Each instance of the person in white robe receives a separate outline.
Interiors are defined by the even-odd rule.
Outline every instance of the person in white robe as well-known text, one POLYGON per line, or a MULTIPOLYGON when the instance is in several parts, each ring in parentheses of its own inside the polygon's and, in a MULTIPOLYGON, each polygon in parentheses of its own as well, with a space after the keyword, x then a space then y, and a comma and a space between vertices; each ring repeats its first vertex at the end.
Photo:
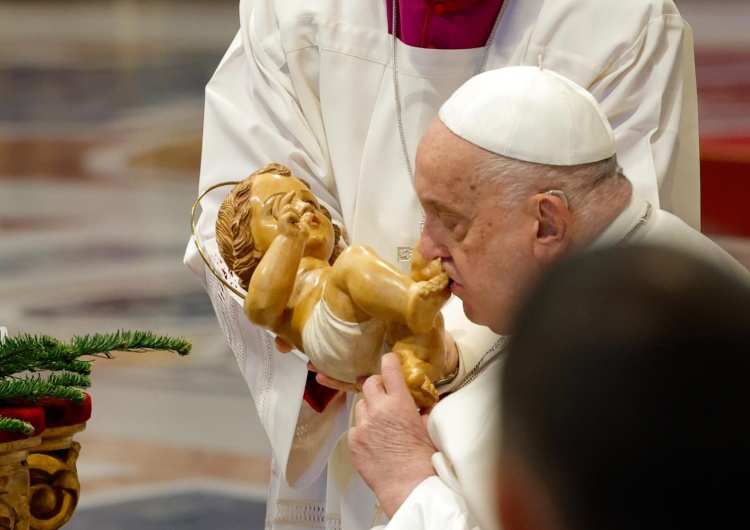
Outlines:
MULTIPOLYGON (((716 244, 672 214, 665 212, 637 194, 617 164, 613 131, 595 99, 579 85, 545 67, 519 66, 494 70, 474 76, 448 99, 420 142, 416 164, 416 190, 427 217, 419 248, 426 259, 440 258, 468 317, 504 336, 510 332, 514 314, 532 284, 550 264, 568 255, 602 247, 636 243, 667 247, 696 255, 750 286, 750 272, 716 244)), ((496 397, 503 360, 502 349, 498 344, 450 395, 444 396, 430 412, 426 424, 411 404, 394 354, 383 357, 383 374, 369 377, 362 384, 364 398, 355 405, 355 424, 347 435, 356 468, 375 493, 389 520, 387 529, 496 529, 493 460, 499 441, 499 413, 496 397)))
MULTIPOLYGON (((594 95, 612 122, 621 161, 634 184, 651 203, 673 211, 696 227, 699 222, 699 199, 696 89, 691 31, 671 0, 641 0, 625 3, 612 0, 506 0, 485 48, 447 50, 412 47, 389 35, 389 1, 350 2, 342 0, 240 0, 240 28, 207 87, 200 192, 225 181, 238 181, 271 161, 283 163, 310 183, 315 193, 344 226, 352 243, 364 243, 408 270, 409 252, 419 238, 422 215, 409 172, 419 139, 447 96, 478 71, 542 61, 546 67, 565 74, 594 95)), ((245 321, 240 298, 225 287, 207 268, 192 240, 184 260, 205 284, 222 327, 253 396, 257 411, 273 447, 274 457, 267 525, 271 528, 364 528, 387 521, 370 490, 355 473, 344 436, 348 427, 352 393, 341 393, 320 413, 302 399, 309 373, 304 358, 279 354, 269 336, 245 321)), ((459 371, 452 385, 457 386, 497 342, 499 336, 466 320, 459 300, 452 300, 444 311, 446 327, 459 346, 459 371)), ((229 186, 208 192, 195 230, 213 260, 216 212, 229 186)))

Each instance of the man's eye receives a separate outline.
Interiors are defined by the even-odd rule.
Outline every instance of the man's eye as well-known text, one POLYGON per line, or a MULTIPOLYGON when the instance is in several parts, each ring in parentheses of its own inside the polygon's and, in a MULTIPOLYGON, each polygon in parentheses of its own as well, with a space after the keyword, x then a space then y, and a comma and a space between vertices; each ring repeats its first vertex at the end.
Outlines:
POLYGON ((437 215, 443 227, 449 230, 453 228, 459 223, 459 219, 454 215, 445 213, 441 213, 437 215))
POLYGON ((440 214, 439 217, 442 225, 451 235, 455 239, 461 239, 465 236, 466 230, 466 222, 458 217, 450 214, 440 214))

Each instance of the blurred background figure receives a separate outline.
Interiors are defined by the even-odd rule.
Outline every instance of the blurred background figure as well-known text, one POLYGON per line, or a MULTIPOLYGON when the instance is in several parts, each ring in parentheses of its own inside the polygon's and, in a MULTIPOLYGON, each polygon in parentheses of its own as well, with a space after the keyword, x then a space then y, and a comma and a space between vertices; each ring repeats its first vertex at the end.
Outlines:
POLYGON ((589 253, 552 267, 541 279, 518 314, 504 366, 502 392, 502 444, 499 468, 499 507, 504 530, 537 529, 738 528, 745 519, 746 489, 739 485, 750 471, 750 425, 746 420, 750 400, 750 287, 694 258, 663 249, 634 246, 589 253))

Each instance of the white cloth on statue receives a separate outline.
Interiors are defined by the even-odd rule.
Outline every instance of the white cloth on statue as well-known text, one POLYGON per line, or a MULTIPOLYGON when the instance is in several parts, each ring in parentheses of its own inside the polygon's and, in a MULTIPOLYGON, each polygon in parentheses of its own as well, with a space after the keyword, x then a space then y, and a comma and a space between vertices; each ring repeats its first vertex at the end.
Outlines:
POLYGON ((326 302, 321 298, 314 308, 311 316, 303 329, 302 341, 307 355, 317 369, 329 376, 341 381, 356 382, 358 377, 379 373, 380 361, 380 354, 385 353, 385 345, 382 339, 385 333, 386 322, 375 318, 369 318, 360 323, 343 321, 332 313, 326 302), (376 335, 380 337, 380 349, 373 355, 373 338, 376 335))
MULTIPOLYGON (((412 247, 418 238, 421 212, 405 167, 396 121, 385 1, 373 0, 366 3, 338 0, 242 0, 240 7, 241 28, 207 87, 200 189, 229 180, 240 180, 270 161, 286 163, 295 174, 309 181, 317 195, 345 225, 352 242, 368 244, 384 257, 395 260, 396 247, 412 247)), ((655 204, 661 204, 698 223, 697 119, 691 33, 671 2, 656 0, 633 2, 566 0, 510 0, 488 55, 486 69, 519 64, 537 65, 540 53, 544 64, 591 91, 613 124, 621 164, 637 188, 655 204)), ((266 333, 248 324, 240 304, 208 273, 191 241, 185 262, 205 281, 221 325, 236 356, 274 450, 281 483, 274 486, 269 507, 270 527, 287 528, 343 527, 352 529, 368 527, 376 515, 368 500, 359 502, 361 487, 332 465, 323 473, 326 461, 348 426, 348 410, 345 398, 336 399, 322 416, 311 411, 301 400, 308 370, 298 357, 276 353, 266 333), (308 507, 294 513, 325 513, 324 518, 281 525, 272 521, 286 498, 308 507), (308 491, 289 488, 284 479, 308 491), (363 506, 369 513, 356 513, 363 506)), ((398 43, 399 77, 405 136, 412 164, 419 139, 444 100, 474 72, 483 50, 439 50, 415 48, 398 43)), ((451 301, 445 311, 446 327, 460 343, 462 377, 495 341, 495 335, 466 321, 459 301, 451 301)), ((212 241, 217 209, 229 188, 212 191, 204 199, 197 229, 202 241, 212 241)))

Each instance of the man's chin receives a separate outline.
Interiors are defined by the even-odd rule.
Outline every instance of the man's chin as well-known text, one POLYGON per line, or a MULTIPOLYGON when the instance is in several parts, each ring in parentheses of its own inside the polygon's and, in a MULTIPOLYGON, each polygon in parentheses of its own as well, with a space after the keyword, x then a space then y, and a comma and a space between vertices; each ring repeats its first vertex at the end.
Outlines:
POLYGON ((476 324, 484 325, 482 321, 481 312, 477 312, 472 305, 470 300, 468 300, 463 296, 456 294, 456 296, 462 300, 463 304, 463 310, 467 318, 472 322, 476 324))
POLYGON ((486 311, 482 311, 472 306, 471 302, 459 296, 463 302, 463 309, 466 316, 469 320, 475 324, 487 327, 497 334, 505 334, 507 331, 503 325, 498 325, 499 323, 496 319, 496 315, 490 314, 486 311))

